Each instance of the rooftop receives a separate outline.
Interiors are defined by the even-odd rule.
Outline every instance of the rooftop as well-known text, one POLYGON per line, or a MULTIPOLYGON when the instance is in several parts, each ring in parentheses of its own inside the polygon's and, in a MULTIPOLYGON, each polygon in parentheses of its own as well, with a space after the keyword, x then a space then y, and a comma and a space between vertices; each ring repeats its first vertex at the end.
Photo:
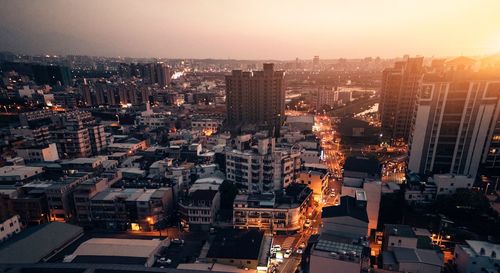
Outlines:
POLYGON ((433 265, 438 266, 443 266, 443 261, 435 251, 431 250, 414 249, 408 248, 402 248, 396 247, 392 250, 395 260, 399 263, 421 263, 433 265))
POLYGON ((56 222, 52 222, 47 224, 37 226, 26 230, 18 234, 2 245, 0 249, 0 264, 11 263, 15 264, 20 263, 37 263, 46 257, 52 254, 66 245, 79 237, 83 234, 83 229, 80 227, 64 223, 56 222))
POLYGON ((207 258, 243 259, 250 260, 258 260, 261 247, 261 243, 264 235, 263 231, 255 230, 237 230, 231 229, 229 230, 225 230, 217 234, 211 243, 207 254, 207 258))
POLYGON ((132 239, 97 238, 92 238, 82 243, 69 258, 73 262, 78 257, 94 257, 98 256, 103 257, 129 257, 148 258, 155 254, 162 244, 162 240, 132 239))
POLYGON ((466 243, 474 253, 476 255, 490 256, 495 251, 496 255, 500 255, 500 245, 498 244, 494 244, 489 242, 483 241, 470 240, 466 240, 466 243), (483 249, 485 254, 481 254, 481 249, 483 249))
POLYGON ((354 197, 348 196, 342 196, 340 199, 340 204, 337 206, 332 206, 324 207, 322 213, 322 218, 326 218, 341 217, 348 216, 368 223, 368 218, 366 208, 358 206, 354 197))
POLYGON ((411 227, 407 225, 391 224, 386 224, 384 228, 384 235, 395 236, 405 237, 416 238, 416 235, 414 231, 411 227))
POLYGON ((361 157, 348 157, 345 162, 344 167, 344 171, 364 172, 369 174, 376 175, 380 175, 381 167, 380 168, 380 163, 377 159, 373 158, 361 157))
POLYGON ((91 199, 94 201, 98 200, 101 201, 110 201, 119 198, 125 199, 127 201, 149 201, 153 197, 154 197, 165 190, 167 190, 166 188, 154 189, 135 189, 131 188, 127 189, 123 189, 109 188, 98 193, 91 199))

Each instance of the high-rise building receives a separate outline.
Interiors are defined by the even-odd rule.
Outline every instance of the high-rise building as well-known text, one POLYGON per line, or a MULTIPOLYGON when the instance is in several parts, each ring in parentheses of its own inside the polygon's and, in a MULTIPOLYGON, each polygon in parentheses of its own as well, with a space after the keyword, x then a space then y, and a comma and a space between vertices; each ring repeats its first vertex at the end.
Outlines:
POLYGON ((33 65, 32 68, 34 78, 36 83, 40 85, 47 84, 54 86, 55 85, 69 86, 71 83, 71 73, 69 67, 57 66, 37 65, 33 65))
POLYGON ((316 107, 319 111, 323 106, 332 106, 336 105, 339 99, 339 96, 338 98, 339 92, 335 90, 337 89, 335 88, 328 88, 323 86, 318 88, 316 100, 316 107))
POLYGON ((486 168, 499 169, 500 147, 500 76, 487 77, 481 73, 454 71, 439 76, 435 75, 426 75, 420 91, 417 110, 413 122, 413 133, 410 140, 410 151, 409 170, 422 174, 433 173, 448 173, 477 176, 479 166, 483 164, 486 168))
POLYGON ((320 61, 319 56, 314 56, 312 64, 313 66, 313 70, 319 70, 320 68, 320 61))
POLYGON ((172 73, 170 68, 167 64, 163 63, 156 63, 155 66, 155 83, 157 83, 162 87, 168 86, 170 84, 171 76, 172 78, 172 73))
POLYGON ((396 139, 402 139, 407 140, 410 133, 412 118, 414 114, 418 92, 419 84, 422 78, 424 70, 423 65, 423 57, 407 58, 406 61, 396 62, 393 68, 385 69, 383 72, 380 109, 382 126, 384 136, 396 139))
POLYGON ((231 75, 226 76, 226 90, 227 118, 228 124, 232 130, 236 130, 242 126, 250 124, 263 125, 274 131, 274 135, 279 134, 279 128, 284 117, 285 103, 285 93, 283 85, 284 75, 284 71, 274 71, 274 64, 270 63, 263 64, 263 71, 245 72, 238 70, 233 70, 231 75))
POLYGON ((52 140, 56 143, 58 151, 60 157, 64 158, 87 157, 98 154, 107 147, 106 137, 104 133, 104 125, 97 124, 90 112, 78 111, 71 111, 54 117, 55 129, 50 131, 52 140))

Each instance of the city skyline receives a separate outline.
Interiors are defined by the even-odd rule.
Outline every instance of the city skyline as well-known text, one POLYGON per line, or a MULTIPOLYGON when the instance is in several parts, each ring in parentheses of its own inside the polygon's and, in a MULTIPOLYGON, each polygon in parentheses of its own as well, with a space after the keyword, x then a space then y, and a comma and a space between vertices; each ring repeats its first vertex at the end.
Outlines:
POLYGON ((0 15, 0 36, 5 38, 0 41, 0 50, 29 54, 111 56, 175 58, 196 58, 273 60, 309 59, 318 54, 322 59, 349 58, 360 58, 368 56, 379 56, 383 58, 392 58, 406 54, 441 57, 461 55, 476 56, 500 53, 500 30, 494 26, 500 25, 500 18, 495 16, 495 11, 500 9, 500 3, 486 0, 472 3, 468 1, 421 1, 413 3, 409 1, 362 1, 354 3, 346 3, 338 1, 319 1, 312 3, 304 1, 266 3, 259 1, 248 3, 224 1, 208 2, 189 1, 185 2, 161 1, 152 1, 145 4, 134 1, 108 1, 96 3, 54 0, 37 2, 3 0, 0 15))

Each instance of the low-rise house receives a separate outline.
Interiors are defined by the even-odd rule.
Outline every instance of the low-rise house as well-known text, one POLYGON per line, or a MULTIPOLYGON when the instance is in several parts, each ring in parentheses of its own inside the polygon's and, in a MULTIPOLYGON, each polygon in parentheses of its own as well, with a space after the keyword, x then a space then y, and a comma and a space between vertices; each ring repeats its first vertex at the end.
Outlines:
POLYGON ((459 189, 471 189, 474 184, 474 178, 470 176, 457 175, 451 174, 435 174, 432 179, 437 188, 437 196, 442 195, 450 195, 455 193, 459 189))
POLYGON ((41 167, 22 166, 18 165, 12 166, 5 166, 0 168, 0 185, 8 186, 12 186, 21 184, 25 184, 39 177, 43 172, 43 168, 41 167))
POLYGON ((303 170, 300 171, 296 180, 297 183, 304 184, 311 188, 313 192, 314 199, 316 202, 320 202, 325 198, 328 193, 329 188, 328 185, 329 178, 329 174, 327 169, 316 168, 307 164, 304 164, 303 170))
POLYGON ((465 244, 458 244, 455 246, 453 263, 459 273, 488 272, 499 272, 500 256, 500 245, 483 241, 465 240, 465 244))
POLYGON ((342 196, 340 199, 340 204, 336 206, 323 207, 321 218, 322 218, 322 228, 321 232, 338 236, 356 239, 361 237, 365 237, 369 235, 368 225, 369 219, 366 210, 366 200, 359 199, 349 196, 342 196))
POLYGON ((0 224, 0 243, 6 240, 15 234, 19 233, 21 231, 22 227, 19 215, 15 215, 11 217, 6 219, 2 222, 0 224))
POLYGON ((330 234, 321 234, 318 241, 312 245, 310 252, 309 265, 309 273, 327 273, 332 272, 353 273, 365 272, 368 269, 370 264, 369 260, 370 254, 370 250, 367 246, 368 244, 364 241, 360 241, 354 242, 350 239, 334 236, 330 234))
POLYGON ((22 157, 26 162, 51 162, 59 160, 59 157, 56 144, 55 143, 51 143, 43 146, 32 146, 23 148, 19 148, 15 150, 18 156, 22 157))
POLYGON ((189 228, 189 230, 208 230, 215 223, 216 217, 220 207, 220 194, 218 190, 214 189, 199 189, 188 193, 187 197, 183 198, 179 203, 179 211, 181 219, 181 225, 185 228, 189 228))
POLYGON ((382 268, 389 271, 398 272, 418 273, 422 272, 429 273, 440 273, 443 267, 443 259, 433 250, 395 247, 391 250, 382 252, 382 262, 383 260, 382 268))
POLYGON ((380 180, 381 176, 381 167, 380 163, 376 158, 358 157, 353 157, 351 156, 346 159, 343 172, 343 177, 367 179, 374 180, 380 180))
POLYGON ((215 237, 209 244, 209 248, 205 258, 203 259, 209 262, 230 265, 240 268, 254 269, 261 268, 267 268, 269 258, 268 254, 272 240, 263 234, 265 232, 252 229, 253 230, 224 230, 218 233, 215 237))

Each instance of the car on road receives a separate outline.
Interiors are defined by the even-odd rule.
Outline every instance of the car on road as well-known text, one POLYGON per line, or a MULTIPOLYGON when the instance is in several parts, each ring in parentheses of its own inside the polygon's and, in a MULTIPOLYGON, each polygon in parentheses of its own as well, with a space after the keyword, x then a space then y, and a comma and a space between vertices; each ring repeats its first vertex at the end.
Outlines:
POLYGON ((159 264, 171 264, 172 262, 172 260, 168 258, 164 257, 159 258, 157 261, 159 264))
POLYGON ((289 258, 293 252, 292 249, 287 249, 284 253, 284 258, 289 258))
POLYGON ((281 251, 281 246, 279 245, 273 245, 271 249, 271 252, 276 252, 274 253, 279 252, 281 251))
POLYGON ((296 251, 297 254, 303 254, 304 248, 300 246, 299 246, 296 251))
POLYGON ((304 227, 307 228, 311 227, 312 223, 311 225, 311 220, 309 219, 307 219, 304 224, 304 227))
POLYGON ((171 241, 172 244, 180 245, 183 245, 184 244, 184 240, 177 238, 173 239, 171 241))

